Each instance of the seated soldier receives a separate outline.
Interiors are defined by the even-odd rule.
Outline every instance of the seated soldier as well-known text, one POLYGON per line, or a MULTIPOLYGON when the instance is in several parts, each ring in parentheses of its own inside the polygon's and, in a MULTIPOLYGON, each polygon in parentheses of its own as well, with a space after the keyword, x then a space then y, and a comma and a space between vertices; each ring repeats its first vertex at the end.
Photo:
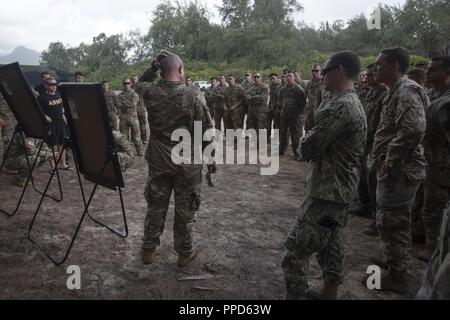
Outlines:
POLYGON ((132 146, 125 136, 124 134, 123 134, 119 131, 113 130, 114 141, 117 149, 117 153, 122 172, 124 172, 133 165, 135 156, 133 150, 132 146))

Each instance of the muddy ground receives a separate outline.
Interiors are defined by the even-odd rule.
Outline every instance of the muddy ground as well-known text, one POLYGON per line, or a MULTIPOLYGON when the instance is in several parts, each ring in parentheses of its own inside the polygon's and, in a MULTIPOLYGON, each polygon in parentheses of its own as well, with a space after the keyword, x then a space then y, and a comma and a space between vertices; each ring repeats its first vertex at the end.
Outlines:
MULTIPOLYGON (((219 166, 219 172, 214 179, 216 187, 211 189, 204 181, 201 208, 197 216, 195 237, 200 253, 193 265, 185 269, 177 268, 177 256, 173 249, 173 199, 171 204, 158 260, 154 265, 144 266, 141 262, 141 249, 146 203, 143 198, 143 191, 146 180, 146 164, 141 157, 126 174, 125 203, 130 232, 128 239, 121 239, 89 220, 85 220, 72 252, 64 265, 56 267, 33 245, 27 240, 27 230, 40 196, 29 187, 19 212, 12 219, 0 214, 0 299, 276 299, 284 299, 285 291, 281 262, 284 252, 283 243, 305 194, 304 184, 307 164, 294 161, 291 154, 280 159, 280 173, 275 176, 260 176, 258 166, 251 165, 231 166, 219 166), (66 270, 71 264, 81 267, 81 290, 68 290, 66 284, 68 276, 66 270), (185 280, 191 276, 200 276, 201 280, 185 280)), ((360 280, 371 263, 369 257, 382 254, 379 239, 366 236, 361 231, 371 220, 350 217, 346 232, 346 280, 339 293, 341 299, 413 299, 426 264, 414 259, 411 263, 411 291, 407 296, 370 291, 362 285, 360 280)), ((65 200, 59 204, 47 200, 37 218, 33 236, 57 257, 62 255, 60 248, 65 248, 81 214, 81 197, 74 171, 62 173, 65 200)), ((90 213, 120 230, 123 226, 118 195, 112 191, 100 189, 93 202, 90 213)), ((12 176, 0 175, 0 203, 2 208, 12 208, 17 199, 20 189, 12 184, 12 176)), ((37 185, 41 188, 48 177, 48 166, 36 170, 37 185)), ((312 285, 318 284, 320 273, 317 263, 312 258, 310 281, 312 285)), ((84 182, 85 190, 92 189, 92 183, 84 182)), ((56 189, 52 187, 50 192, 55 193, 56 189)))

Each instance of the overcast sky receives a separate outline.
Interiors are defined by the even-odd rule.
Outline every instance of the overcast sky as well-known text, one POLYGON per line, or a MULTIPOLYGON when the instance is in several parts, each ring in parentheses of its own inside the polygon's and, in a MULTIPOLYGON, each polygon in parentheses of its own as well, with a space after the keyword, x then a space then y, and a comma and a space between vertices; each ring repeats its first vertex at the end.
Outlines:
MULTIPOLYGON (((2 10, 0 10, 0 55, 7 54, 20 45, 39 51, 45 50, 50 42, 60 41, 71 46, 75 46, 82 42, 91 42, 92 38, 103 31, 108 35, 127 32, 138 28, 144 31, 148 29, 153 11, 160 1, 150 0, 33 0, 11 1, 2 0, 2 10)), ((298 15, 297 20, 303 20, 307 23, 317 25, 322 21, 346 20, 360 13, 366 13, 378 3, 400 5, 406 0, 300 0, 304 7, 304 12, 298 15)), ((206 3, 212 14, 212 18, 216 23, 220 21, 216 8, 223 0, 198 0, 202 3, 206 3)))

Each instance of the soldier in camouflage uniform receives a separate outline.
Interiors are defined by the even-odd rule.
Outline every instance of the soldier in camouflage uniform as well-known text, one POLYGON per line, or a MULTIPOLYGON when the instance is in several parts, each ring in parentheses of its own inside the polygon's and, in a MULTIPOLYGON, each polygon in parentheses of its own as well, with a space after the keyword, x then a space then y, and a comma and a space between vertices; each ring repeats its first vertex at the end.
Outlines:
POLYGON ((215 94, 216 89, 217 85, 217 79, 215 78, 211 78, 210 82, 211 86, 207 89, 205 93, 205 97, 208 107, 210 111, 211 116, 214 120, 214 115, 215 105, 217 101, 217 98, 215 94))
MULTIPOLYGON (((247 128, 250 129, 255 129, 257 133, 261 130, 267 130, 270 132, 271 125, 271 121, 270 110, 268 105, 269 99, 269 86, 262 82, 261 75, 260 73, 255 73, 254 76, 255 82, 248 92, 248 96, 249 106, 247 128)), ((268 138, 271 138, 269 133, 268 138)))
MULTIPOLYGON (((441 214, 442 220, 438 242, 436 248, 423 278, 422 287, 419 291, 416 298, 426 300, 450 300, 450 212, 450 202, 448 202, 446 207, 441 214)), ((433 109, 431 114, 427 114, 428 123, 435 129, 440 128, 447 141, 447 146, 450 145, 450 128, 448 120, 450 113, 450 97, 446 96, 433 102, 433 109), (444 114, 441 113, 443 110, 444 114)), ((434 72, 429 71, 429 74, 434 72)))
MULTIPOLYGON (((25 184, 30 174, 29 165, 32 166, 36 158, 38 149, 37 148, 37 143, 40 143, 40 141, 33 141, 33 139, 27 139, 23 134, 23 138, 25 142, 25 146, 26 152, 25 152, 21 135, 17 134, 11 144, 8 158, 6 161, 5 166, 15 171, 16 172, 15 177, 17 186, 24 187, 25 184)), ((52 160, 52 153, 49 149, 44 147, 39 154, 36 161, 36 167, 40 166, 46 162, 52 160)))
POLYGON ((116 102, 117 98, 114 92, 110 91, 108 81, 102 81, 103 88, 106 102, 108 111, 109 118, 112 130, 114 130, 118 131, 119 129, 118 115, 117 104, 116 102))
POLYGON ((283 74, 282 76, 281 83, 275 90, 274 95, 274 100, 273 105, 274 105, 273 109, 274 125, 274 129, 280 129, 281 127, 281 118, 282 104, 281 93, 284 88, 285 88, 287 76, 283 74))
POLYGON ((308 82, 305 89, 305 93, 307 98, 307 103, 305 113, 305 124, 304 128, 306 133, 314 126, 314 114, 320 105, 322 101, 322 97, 323 85, 321 78, 321 64, 314 64, 312 68, 312 80, 308 82))
POLYGON ((287 299, 298 299, 304 296, 308 287, 307 272, 310 256, 318 252, 318 261, 323 271, 324 283, 321 293, 309 292, 312 297, 322 299, 336 299, 338 287, 343 282, 343 229, 346 224, 348 207, 357 189, 360 172, 361 160, 365 146, 367 127, 363 107, 353 90, 353 80, 359 72, 361 64, 357 55, 349 50, 333 54, 327 61, 324 70, 324 82, 332 97, 316 113, 316 124, 301 142, 299 152, 302 158, 309 161, 306 196, 296 220, 286 241, 287 253, 282 263, 287 285, 287 299))
POLYGON ((424 89, 413 81, 409 80, 405 74, 410 64, 409 52, 403 48, 389 48, 381 51, 376 62, 376 77, 378 81, 384 83, 389 89, 381 116, 380 124, 374 138, 373 149, 371 156, 371 167, 377 170, 377 227, 384 246, 384 258, 389 270, 381 277, 381 290, 402 293, 408 293, 407 269, 411 258, 411 213, 416 193, 425 176, 426 163, 422 143, 426 128, 425 111, 429 104, 429 100, 424 89))
POLYGON ((420 259, 428 262, 432 255, 437 244, 443 209, 450 198, 450 167, 449 144, 442 129, 434 124, 431 120, 431 116, 438 103, 441 99, 450 98, 450 56, 434 58, 431 62, 427 70, 427 82, 433 86, 433 90, 430 96, 431 103, 430 107, 426 110, 427 123, 427 127, 424 140, 425 155, 428 162, 427 177, 424 184, 424 205, 422 214, 426 233, 426 248, 417 255, 420 259))
MULTIPOLYGON (((247 93, 254 84, 253 80, 252 79, 252 73, 250 72, 246 72, 244 76, 244 80, 241 84, 245 91, 247 93)), ((248 110, 249 106, 248 101, 245 101, 245 102, 242 107, 241 112, 241 116, 242 122, 243 124, 245 120, 245 116, 248 114, 248 110)), ((247 120, 247 127, 248 125, 248 118, 247 120)))
MULTIPOLYGON (((149 133, 148 132, 148 121, 145 107, 143 99, 140 95, 139 97, 139 101, 137 105, 137 114, 138 118, 141 137, 144 149, 147 146, 148 142, 149 133)), ((137 75, 133 75, 131 79, 131 86, 134 91, 135 87, 135 86, 139 79, 137 75)))
POLYGON ((299 160, 299 156, 297 152, 300 137, 298 124, 300 115, 304 112, 306 103, 306 97, 302 88, 294 82, 295 71, 292 71, 287 74, 287 83, 281 91, 281 101, 282 105, 280 133, 280 155, 283 155, 287 147, 287 133, 289 129, 295 159, 299 160))
MULTIPOLYGON (((194 137, 194 122, 200 122, 202 126, 202 133, 212 126, 203 94, 192 88, 186 87, 184 83, 184 68, 182 60, 176 55, 164 51, 156 59, 145 73, 137 87, 138 93, 144 97, 144 101, 149 115, 151 134, 146 156, 149 168, 149 175, 144 197, 148 203, 148 210, 145 222, 143 260, 144 264, 150 264, 154 262, 156 249, 160 244, 160 237, 164 230, 164 226, 172 192, 174 192, 175 204, 174 233, 174 242, 175 250, 179 255, 178 266, 185 267, 196 258, 197 252, 193 244, 193 232, 195 213, 199 208, 200 202, 200 191, 202 176, 202 164, 178 164, 174 163, 171 156, 173 148, 180 143, 171 140, 173 132, 178 129, 185 129, 194 137), (152 83, 156 77, 159 68, 162 79, 158 84, 152 83)), ((207 167, 211 172, 215 172, 215 164, 207 167)), ((192 142, 192 149, 199 147, 192 142)), ((208 145, 204 142, 203 147, 208 145)))
POLYGON ((226 107, 225 120, 226 118, 227 129, 243 129, 242 110, 243 106, 246 101, 246 93, 242 86, 236 84, 234 75, 229 75, 227 81, 228 79, 228 88, 224 91, 226 107))
MULTIPOLYGON (((281 87, 281 83, 278 78, 278 75, 275 73, 273 73, 269 75, 270 82, 269 87, 269 113, 270 121, 268 137, 271 137, 272 121, 276 120, 275 119, 276 106, 277 94, 278 88, 281 87)), ((273 128, 277 129, 279 129, 275 127, 275 123, 273 128)))
POLYGON ((216 129, 220 130, 222 125, 222 119, 224 122, 224 130, 228 129, 227 128, 227 123, 225 117, 225 110, 226 106, 225 99, 227 88, 226 79, 225 81, 225 76, 221 75, 219 77, 219 83, 217 87, 213 91, 213 95, 215 99, 214 108, 214 120, 216 129))
POLYGON ((367 166, 368 158, 372 151, 374 137, 378 127, 383 106, 383 101, 387 94, 387 88, 375 79, 375 64, 368 65, 367 79, 370 90, 365 101, 364 107, 367 118, 368 129, 367 140, 364 157, 362 161, 361 180, 358 190, 359 196, 359 200, 361 207, 354 210, 349 214, 360 215, 367 215, 371 214, 374 218, 374 222, 368 227, 364 231, 365 234, 377 237, 378 233, 376 226, 375 218, 376 214, 376 190, 377 184, 376 169, 367 166))
POLYGON ((116 147, 118 158, 121 168, 122 172, 126 172, 126 170, 132 166, 134 162, 134 157, 135 157, 132 146, 125 136, 121 132, 117 130, 112 130, 114 141, 116 147))
MULTIPOLYGON (((307 85, 309 81, 304 80, 303 81, 301 72, 297 71, 295 71, 294 75, 295 83, 300 86, 303 90, 305 92, 307 85)), ((306 113, 304 112, 302 112, 299 117, 298 130, 300 137, 303 137, 305 127, 306 117, 306 113)))
POLYGON ((7 148, 11 140, 15 130, 17 123, 15 118, 12 112, 3 97, 0 93, 0 118, 5 121, 5 125, 1 129, 1 139, 0 143, 3 144, 3 153, 0 153, 0 160, 3 160, 3 155, 7 148))
POLYGON ((143 147, 141 138, 138 118, 137 113, 137 106, 139 102, 139 95, 135 91, 131 89, 131 81, 127 78, 123 83, 124 89, 118 96, 116 102, 118 108, 120 112, 120 130, 127 138, 129 141, 129 131, 131 127, 131 140, 135 146, 136 149, 139 156, 143 156, 143 147))

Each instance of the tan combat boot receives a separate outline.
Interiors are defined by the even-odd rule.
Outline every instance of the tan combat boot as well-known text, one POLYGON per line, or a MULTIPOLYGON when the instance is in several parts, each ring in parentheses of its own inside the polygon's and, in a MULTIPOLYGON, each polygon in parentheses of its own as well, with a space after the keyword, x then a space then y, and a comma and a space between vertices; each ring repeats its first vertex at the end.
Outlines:
POLYGON ((156 249, 145 249, 144 247, 143 252, 143 257, 142 255, 144 265, 150 265, 154 263, 156 259, 156 249))
POLYGON ((179 255, 178 264, 178 266, 182 268, 186 267, 193 261, 194 261, 198 254, 198 252, 197 248, 194 248, 192 253, 189 255, 188 256, 184 255, 179 255))
POLYGON ((409 292, 407 276, 407 271, 397 271, 391 268, 381 277, 381 291, 387 291, 405 294, 409 292))

